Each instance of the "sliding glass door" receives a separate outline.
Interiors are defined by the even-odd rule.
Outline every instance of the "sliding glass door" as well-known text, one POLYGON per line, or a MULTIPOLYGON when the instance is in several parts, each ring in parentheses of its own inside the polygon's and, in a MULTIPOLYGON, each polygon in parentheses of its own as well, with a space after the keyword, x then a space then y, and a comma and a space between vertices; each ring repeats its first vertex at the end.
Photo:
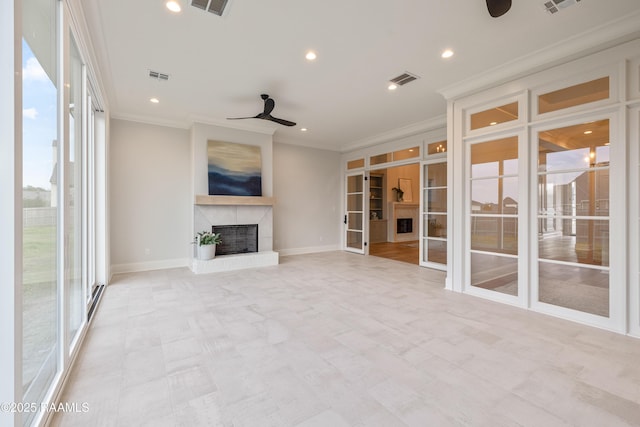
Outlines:
MULTIPOLYGON (((59 366, 59 284, 60 271, 58 267, 60 255, 58 242, 61 220, 59 181, 62 161, 60 150, 58 64, 57 44, 58 1, 52 0, 23 1, 23 37, 22 41, 23 73, 22 85, 23 121, 22 129, 23 141, 23 228, 22 232, 23 242, 23 341, 22 356, 23 368, 22 377, 24 402, 43 402, 52 385, 59 366)), ((24 424, 28 425, 35 414, 26 412, 23 416, 24 424)))

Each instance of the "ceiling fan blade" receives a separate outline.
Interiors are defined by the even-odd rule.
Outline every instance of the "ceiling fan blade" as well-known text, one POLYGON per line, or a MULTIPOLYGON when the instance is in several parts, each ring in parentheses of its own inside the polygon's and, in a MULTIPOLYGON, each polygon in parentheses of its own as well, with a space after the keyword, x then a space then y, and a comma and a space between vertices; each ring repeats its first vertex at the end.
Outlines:
MULTIPOLYGON (((268 116, 273 110, 275 106, 275 101, 271 98, 269 98, 267 94, 266 96, 268 97, 264 100, 264 109, 263 114, 264 116, 268 116)), ((263 97, 266 95, 262 95, 263 97)))
POLYGON ((285 126, 290 126, 288 127, 296 126, 296 124, 297 123, 282 119, 280 119, 269 115, 264 118, 267 120, 268 120, 281 124, 285 126))
POLYGON ((240 117, 230 118, 226 118, 229 120, 236 120, 245 119, 260 118, 260 115, 256 115, 258 116, 244 117, 240 117))
POLYGON ((503 15, 510 10, 512 4, 512 0, 486 0, 487 7, 490 15, 495 18, 499 17, 503 15))

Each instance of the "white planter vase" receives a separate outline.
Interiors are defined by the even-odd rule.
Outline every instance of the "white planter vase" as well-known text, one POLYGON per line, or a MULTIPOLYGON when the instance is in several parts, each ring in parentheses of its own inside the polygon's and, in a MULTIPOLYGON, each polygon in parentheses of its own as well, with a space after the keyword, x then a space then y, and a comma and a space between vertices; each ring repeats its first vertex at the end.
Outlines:
POLYGON ((197 256, 199 260, 210 260, 214 258, 216 253, 216 245, 214 244, 212 245, 199 245, 197 248, 197 256))

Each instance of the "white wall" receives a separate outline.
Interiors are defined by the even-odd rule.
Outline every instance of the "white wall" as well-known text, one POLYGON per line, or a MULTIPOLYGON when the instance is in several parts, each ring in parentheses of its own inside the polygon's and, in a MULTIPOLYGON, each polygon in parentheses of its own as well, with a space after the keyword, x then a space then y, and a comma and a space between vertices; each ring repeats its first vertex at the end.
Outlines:
POLYGON ((113 273, 180 266, 186 266, 191 253, 190 238, 191 209, 193 202, 190 190, 190 138, 187 130, 114 119, 110 121, 109 183, 110 197, 109 213, 110 217, 111 260, 113 273))
POLYGON ((340 249, 341 217, 341 154, 337 152, 290 145, 274 142, 274 169, 273 184, 276 203, 274 210, 274 249, 282 255, 340 249))

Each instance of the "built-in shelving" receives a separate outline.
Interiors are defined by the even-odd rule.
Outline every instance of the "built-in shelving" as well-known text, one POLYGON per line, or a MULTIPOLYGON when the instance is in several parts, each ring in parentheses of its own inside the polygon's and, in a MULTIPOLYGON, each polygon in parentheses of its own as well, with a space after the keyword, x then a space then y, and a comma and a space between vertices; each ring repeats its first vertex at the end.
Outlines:
POLYGON ((222 196, 200 195, 195 195, 195 205, 254 205, 273 206, 275 203, 275 197, 247 196, 222 196))

